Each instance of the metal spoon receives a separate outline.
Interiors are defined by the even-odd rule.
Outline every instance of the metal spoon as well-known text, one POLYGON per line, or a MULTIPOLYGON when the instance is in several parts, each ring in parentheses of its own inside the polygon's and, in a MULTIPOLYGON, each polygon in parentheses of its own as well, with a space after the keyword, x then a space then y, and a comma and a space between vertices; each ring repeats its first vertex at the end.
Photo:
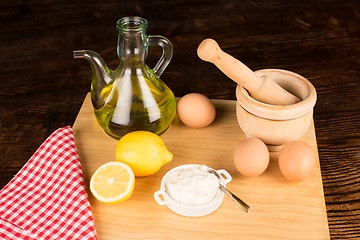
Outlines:
POLYGON ((209 169, 209 172, 215 174, 216 176, 219 180, 220 189, 234 202, 242 209, 247 213, 249 210, 250 206, 248 205, 243 201, 231 192, 224 187, 221 183, 220 180, 221 176, 213 169, 209 169))

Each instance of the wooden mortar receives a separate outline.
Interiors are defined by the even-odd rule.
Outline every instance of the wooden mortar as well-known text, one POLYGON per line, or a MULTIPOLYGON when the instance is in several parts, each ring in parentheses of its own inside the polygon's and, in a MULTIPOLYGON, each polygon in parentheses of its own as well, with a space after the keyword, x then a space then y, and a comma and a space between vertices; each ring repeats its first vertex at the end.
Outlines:
POLYGON ((246 89, 238 85, 236 89, 237 104, 236 109, 237 120, 241 128, 248 137, 256 137, 262 140, 268 147, 270 151, 275 151, 279 150, 281 146, 290 141, 298 139, 302 137, 308 129, 313 118, 313 108, 316 102, 316 91, 312 84, 305 78, 293 72, 277 69, 265 69, 254 72, 260 76, 266 76, 272 79, 283 88, 302 100, 298 103, 280 106, 264 103, 254 99, 249 94, 246 89))

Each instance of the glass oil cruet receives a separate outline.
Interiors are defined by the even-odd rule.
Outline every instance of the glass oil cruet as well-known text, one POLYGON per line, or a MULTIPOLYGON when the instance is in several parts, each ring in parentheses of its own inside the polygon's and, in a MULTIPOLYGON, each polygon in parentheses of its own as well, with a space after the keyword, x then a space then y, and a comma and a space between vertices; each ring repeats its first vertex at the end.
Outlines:
POLYGON ((113 71, 108 68, 99 54, 89 50, 82 50, 74 51, 74 58, 82 58, 88 60, 91 66, 93 75, 91 83, 91 97, 94 110, 97 121, 107 134, 114 138, 119 139, 128 132, 139 130, 150 131, 159 135, 166 131, 170 125, 175 115, 176 109, 176 101, 173 92, 159 78, 171 60, 173 51, 171 42, 163 36, 148 36, 146 32, 148 24, 146 20, 140 17, 124 17, 117 21, 118 38, 117 53, 120 60, 119 66, 113 71), (145 63, 149 45, 159 45, 163 48, 163 53, 154 69, 150 69, 145 63))

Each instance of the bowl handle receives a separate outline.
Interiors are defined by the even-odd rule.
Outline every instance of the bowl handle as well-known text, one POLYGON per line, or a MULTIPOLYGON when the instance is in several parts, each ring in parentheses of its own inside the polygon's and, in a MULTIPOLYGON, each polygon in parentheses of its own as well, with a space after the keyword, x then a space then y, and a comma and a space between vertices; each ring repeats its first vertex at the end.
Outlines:
POLYGON ((158 190, 158 191, 154 193, 154 197, 156 201, 159 205, 164 205, 168 204, 168 201, 169 197, 164 191, 160 190, 158 190))
POLYGON ((221 177, 221 178, 224 183, 224 185, 225 185, 231 181, 232 179, 231 175, 225 170, 223 169, 219 169, 221 170, 217 170, 217 171, 221 177))

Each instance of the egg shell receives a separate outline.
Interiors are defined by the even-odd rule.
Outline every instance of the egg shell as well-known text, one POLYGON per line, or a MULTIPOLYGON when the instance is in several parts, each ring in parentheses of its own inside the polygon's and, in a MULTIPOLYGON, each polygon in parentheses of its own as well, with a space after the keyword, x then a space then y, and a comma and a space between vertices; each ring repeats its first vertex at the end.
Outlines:
POLYGON ((303 141, 297 140, 286 143, 279 153, 278 161, 279 167, 281 172, 285 178, 291 181, 298 182, 303 181, 309 177, 313 171, 315 167, 316 156, 314 151, 312 147, 307 143, 303 141))
POLYGON ((216 114, 216 110, 214 105, 209 98, 202 94, 196 93, 191 93, 182 97, 179 101, 177 105, 177 112, 180 119, 184 124, 190 127, 195 128, 201 128, 205 127, 209 125, 214 121, 216 114))
POLYGON ((255 177, 261 175, 267 168, 269 164, 270 159, 270 155, 268 149, 264 143, 260 139, 256 138, 247 138, 239 143, 236 148, 234 152, 234 164, 236 169, 243 175, 249 177, 255 177))

